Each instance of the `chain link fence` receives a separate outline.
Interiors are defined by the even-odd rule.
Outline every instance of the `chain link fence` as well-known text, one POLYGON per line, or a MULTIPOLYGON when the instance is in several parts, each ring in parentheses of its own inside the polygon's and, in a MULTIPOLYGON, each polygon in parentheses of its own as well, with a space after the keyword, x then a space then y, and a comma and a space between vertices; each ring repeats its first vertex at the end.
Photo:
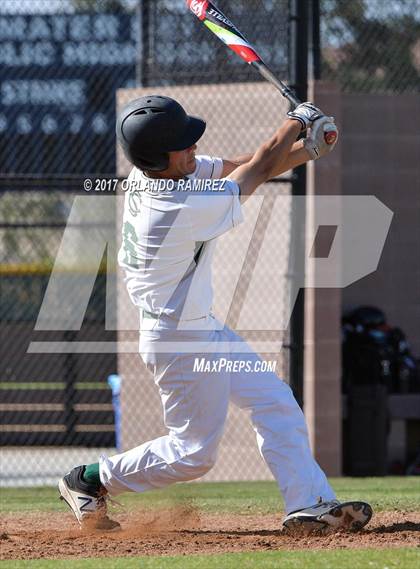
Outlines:
MULTIPOLYGON (((206 140, 216 139, 217 132, 225 132, 223 151, 225 158, 253 150, 266 132, 252 114, 269 109, 281 119, 286 110, 280 101, 274 108, 272 97, 252 98, 262 78, 186 13, 183 0, 3 0, 0 9, 0 344, 2 366, 0 384, 2 484, 54 483, 57 476, 78 462, 95 462, 103 447, 113 452, 119 435, 108 377, 119 370, 117 354, 27 353, 30 342, 115 342, 117 332, 105 329, 106 295, 115 283, 105 259, 94 269, 98 271, 81 330, 33 331, 75 197, 83 193, 84 177, 114 179, 118 170, 114 129, 117 90, 140 86, 156 91, 174 86, 206 86, 206 98, 195 100, 209 124, 206 140), (230 130, 216 107, 230 108, 230 130), (238 83, 234 91, 228 89, 227 83, 238 83)), ((321 78, 338 83, 345 92, 381 92, 418 91, 419 79, 419 9, 417 0, 396 0, 390 4, 376 0, 320 0, 320 49, 313 33, 314 71, 320 62, 321 78)), ((280 78, 293 81, 297 74, 295 23, 292 13, 300 2, 291 0, 244 0, 233 3, 220 0, 216 3, 235 23, 280 78)), ((291 216, 277 221, 276 229, 284 235, 284 245, 277 258, 287 268, 291 216)), ((251 476, 253 465, 246 446, 238 450, 241 466, 236 474, 251 476)), ((276 370, 289 381, 289 350, 283 350, 276 370)), ((236 426, 229 430, 227 439, 239 441, 245 422, 235 416, 236 426)), ((291 195, 293 178, 277 186, 281 194, 291 195)), ((310 28, 314 22, 316 2, 308 2, 310 28)), ((135 376, 139 361, 137 357, 125 370, 135 376)), ((86 219, 80 226, 84 236, 94 229, 86 219)), ((83 256, 83 242, 74 252, 75 259, 83 256)), ((155 420, 152 412, 143 418, 146 423, 155 420)), ((91 199, 92 212, 96 209, 95 195, 91 199)), ((225 263, 229 263, 229 251, 225 249, 225 263)))
MULTIPOLYGON (((76 463, 96 461, 100 452, 114 453, 120 436, 114 399, 107 378, 122 369, 115 349, 116 331, 106 329, 106 301, 110 288, 115 289, 115 276, 102 258, 80 330, 36 330, 35 325, 66 231, 79 229, 82 237, 73 251, 69 279, 83 266, 83 239, 88 239, 95 226, 84 216, 77 229, 69 224, 76 198, 83 196, 83 179, 116 179, 115 119, 117 90, 142 85, 156 90, 176 85, 209 85, 208 90, 225 83, 241 83, 230 102, 231 107, 249 115, 248 96, 243 84, 261 82, 261 78, 186 13, 184 2, 112 0, 38 0, 16 3, 5 0, 0 9, 0 148, 1 164, 0 187, 0 325, 2 373, 0 379, 2 484, 55 483, 56 478, 76 463), (109 343, 109 353, 79 353, 58 347, 83 342, 109 343), (32 353, 29 346, 42 342, 48 353, 32 353)), ((218 3, 249 37, 280 77, 289 77, 290 26, 288 0, 269 2, 254 0, 230 5, 225 0, 218 3)), ((251 132, 237 116, 229 149, 230 157, 253 149, 261 134, 257 123, 251 132)), ((201 114, 209 121, 208 136, 224 127, 215 109, 211 113, 202 105, 201 114)), ((141 420, 156 430, 160 424, 156 414, 161 405, 157 404, 141 420)), ((288 215, 285 211, 283 259, 287 270, 288 215)), ((288 360, 276 354, 278 372, 288 376, 288 360)), ((99 196, 90 194, 89 207, 94 214, 99 196)), ((131 373, 135 375, 141 360, 133 355, 131 373)), ((243 419, 228 436, 233 439, 239 436, 243 419)), ((285 181, 280 192, 289 196, 292 184, 285 181)), ((223 105, 223 91, 214 97, 223 105)), ((279 115, 285 114, 280 102, 279 115)))
MULTIPOLYGON (((186 85, 214 83, 258 81, 262 80, 252 67, 246 65, 219 40, 197 23, 194 18, 186 17, 184 2, 174 2, 170 4, 164 0, 146 1, 144 7, 142 24, 143 52, 140 64, 140 83, 145 86, 186 85)), ((267 2, 256 0, 241 1, 233 3, 223 0, 216 5, 229 16, 239 30, 252 41, 261 57, 268 62, 278 77, 289 77, 289 61, 288 56, 290 39, 289 4, 288 0, 279 0, 267 2)))
MULTIPOLYGON (((115 416, 111 388, 106 380, 117 371, 116 353, 74 353, 57 350, 53 353, 29 353, 33 340, 48 344, 100 341, 113 342, 117 333, 105 330, 106 288, 112 285, 112 272, 108 271, 105 259, 94 270, 94 284, 80 330, 33 331, 65 231, 77 231, 87 240, 96 228, 86 219, 71 226, 68 222, 76 198, 83 189, 83 178, 90 173, 102 175, 115 173, 115 90, 135 84, 139 44, 138 21, 134 3, 85 2, 77 0, 55 2, 43 0, 12 2, 5 0, 0 9, 0 154, 1 158, 0 195, 0 325, 2 371, 0 380, 2 465, 1 482, 7 484, 55 483, 57 476, 74 463, 96 461, 100 449, 116 447, 115 416)), ((83 242, 80 238, 68 263, 72 269, 62 277, 70 281, 82 267, 76 263, 83 253, 83 242)), ((92 215, 96 208, 93 198, 92 215)))
POLYGON ((343 92, 352 93, 411 93, 420 91, 420 0, 394 0, 390 2, 379 0, 320 0, 321 77, 326 80, 330 80, 338 84, 343 92))

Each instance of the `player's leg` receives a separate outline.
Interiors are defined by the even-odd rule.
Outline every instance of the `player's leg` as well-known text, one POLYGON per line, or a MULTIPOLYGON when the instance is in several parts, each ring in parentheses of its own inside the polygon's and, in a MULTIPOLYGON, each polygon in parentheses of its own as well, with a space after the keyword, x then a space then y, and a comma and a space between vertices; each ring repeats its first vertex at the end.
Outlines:
MULTIPOLYGON (((99 464, 77 467, 61 480, 59 486, 61 496, 66 500, 81 524, 103 529, 119 529, 119 524, 107 518, 105 494, 117 495, 127 491, 141 492, 200 477, 212 467, 216 459, 218 445, 222 434, 227 413, 230 388, 230 378, 228 373, 213 373, 208 370, 198 372, 194 370, 195 358, 202 358, 197 354, 161 354, 153 352, 153 344, 148 351, 143 342, 144 358, 150 370, 154 375, 161 397, 164 415, 164 422, 168 430, 168 434, 143 444, 126 452, 109 457, 101 456, 99 464)), ((178 334, 177 338, 190 347, 195 340, 210 342, 217 339, 211 331, 197 336, 192 333, 178 334)))
MULTIPOLYGON (((157 354, 150 352, 147 356, 147 365, 155 374, 155 381, 159 389, 164 413, 164 423, 168 430, 168 434, 148 442, 128 451, 108 458, 102 457, 100 463, 102 483, 112 496, 125 491, 141 492, 166 486, 175 482, 191 480, 202 476, 215 464, 218 445, 223 432, 228 407, 230 387, 230 378, 228 373, 213 373, 209 370, 200 372, 194 371, 195 358, 205 357, 198 354, 157 354)), ((182 341, 188 341, 185 333, 182 341)))
MULTIPOLYGON (((231 401, 241 408, 248 410, 256 433, 259 450, 277 482, 284 499, 287 513, 315 503, 321 498, 325 500, 335 499, 335 495, 322 470, 314 459, 310 448, 306 424, 302 411, 297 403, 289 386, 272 372, 231 373, 231 401)), ((252 353, 246 354, 230 354, 233 359, 247 359, 252 367, 259 357, 252 353)))
MULTIPOLYGON (((231 400, 241 408, 248 410, 256 433, 259 450, 277 482, 284 499, 287 516, 284 522, 286 527, 304 524, 307 528, 331 526, 342 524, 346 515, 350 512, 354 520, 354 527, 360 527, 369 521, 371 514, 370 507, 364 503, 352 502, 346 509, 336 501, 335 494, 322 470, 314 458, 311 452, 305 418, 288 385, 272 372, 243 371, 231 374, 231 400)), ((256 362, 261 362, 261 358, 249 349, 248 353, 231 353, 230 357, 236 360, 247 360, 249 369, 254 370, 256 362)), ((242 340, 238 335, 226 328, 225 332, 233 344, 242 340)))

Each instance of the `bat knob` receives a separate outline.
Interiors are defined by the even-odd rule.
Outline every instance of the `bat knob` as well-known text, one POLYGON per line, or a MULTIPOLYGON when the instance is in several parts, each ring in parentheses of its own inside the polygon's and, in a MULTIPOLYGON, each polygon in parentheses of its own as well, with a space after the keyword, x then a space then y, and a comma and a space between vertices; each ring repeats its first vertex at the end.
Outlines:
POLYGON ((331 145, 335 143, 337 139, 338 135, 338 132, 336 126, 332 124, 326 124, 324 127, 324 138, 325 142, 327 145, 331 145))

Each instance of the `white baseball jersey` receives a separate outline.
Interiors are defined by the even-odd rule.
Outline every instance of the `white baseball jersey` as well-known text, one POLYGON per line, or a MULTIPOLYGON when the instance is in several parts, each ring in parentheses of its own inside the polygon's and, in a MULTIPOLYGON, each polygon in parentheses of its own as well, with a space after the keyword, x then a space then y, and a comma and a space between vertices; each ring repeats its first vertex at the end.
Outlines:
POLYGON ((242 221, 239 186, 236 182, 228 179, 219 180, 222 173, 223 161, 219 158, 198 155, 194 173, 179 181, 149 178, 137 168, 133 168, 129 178, 131 186, 125 197, 123 223, 123 240, 119 255, 119 264, 125 269, 128 292, 133 303, 148 313, 158 316, 164 315, 183 320, 203 318, 210 313, 212 304, 211 263, 215 245, 215 239, 242 221))

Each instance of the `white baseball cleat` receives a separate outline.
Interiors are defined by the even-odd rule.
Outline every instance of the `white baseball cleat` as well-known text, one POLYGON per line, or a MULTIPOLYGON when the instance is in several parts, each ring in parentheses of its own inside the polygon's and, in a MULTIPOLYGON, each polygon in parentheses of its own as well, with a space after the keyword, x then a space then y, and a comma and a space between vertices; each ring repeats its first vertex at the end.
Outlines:
POLYGON ((287 515, 283 522, 283 527, 286 532, 290 534, 325 533, 342 529, 353 531, 361 530, 370 520, 372 516, 372 509, 370 505, 364 502, 357 501, 341 502, 334 500, 327 502, 320 502, 314 506, 293 512, 287 515))
POLYGON ((80 466, 73 469, 59 481, 58 486, 60 494, 60 499, 64 500, 72 510, 80 525, 81 529, 95 530, 114 531, 122 529, 119 523, 110 519, 107 515, 106 492, 105 488, 100 490, 84 481, 82 477, 85 466, 80 466))

